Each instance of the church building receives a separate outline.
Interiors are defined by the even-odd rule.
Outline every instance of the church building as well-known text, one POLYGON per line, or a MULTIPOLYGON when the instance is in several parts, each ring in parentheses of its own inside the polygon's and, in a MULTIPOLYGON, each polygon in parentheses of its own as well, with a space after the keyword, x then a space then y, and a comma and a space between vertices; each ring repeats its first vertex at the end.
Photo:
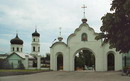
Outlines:
POLYGON ((29 65, 31 67, 33 67, 33 63, 38 61, 36 59, 37 57, 40 53, 40 35, 37 31, 36 28, 34 33, 32 33, 32 42, 31 46, 32 50, 30 54, 27 54, 23 52, 23 44, 24 44, 23 40, 20 39, 17 33, 16 36, 16 37, 12 39, 11 38, 10 44, 11 42, 10 51, 11 52, 7 58, 6 58, 13 67, 14 68, 19 68, 19 64, 20 62, 24 65, 25 69, 28 69, 29 65))

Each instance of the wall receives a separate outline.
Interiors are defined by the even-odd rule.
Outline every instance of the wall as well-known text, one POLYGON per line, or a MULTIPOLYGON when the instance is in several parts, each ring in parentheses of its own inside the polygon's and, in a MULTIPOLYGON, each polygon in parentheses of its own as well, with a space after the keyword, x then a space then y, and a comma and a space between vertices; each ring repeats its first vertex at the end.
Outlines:
MULTIPOLYGON (((8 59, 10 64, 14 63, 13 64, 13 67, 16 68, 18 68, 19 63, 17 62, 20 60, 23 62, 24 60, 17 55, 16 54, 12 54, 8 59)), ((24 64, 25 63, 23 63, 23 64, 24 64)))
POLYGON ((77 52, 82 49, 87 49, 91 51, 95 56, 96 71, 107 71, 107 56, 109 52, 113 52, 115 57, 115 71, 121 70, 122 68, 122 55, 115 51, 115 49, 109 49, 109 45, 107 44, 103 46, 102 45, 102 41, 100 40, 95 40, 95 38, 97 34, 93 29, 88 26, 88 24, 84 23, 86 24, 81 24, 80 27, 75 30, 74 33, 73 33, 69 36, 67 40, 67 44, 66 44, 62 42, 57 42, 52 45, 50 49, 51 57, 51 69, 53 70, 57 70, 57 53, 61 52, 63 54, 64 68, 65 71, 74 71, 74 59, 77 52), (83 33, 86 33, 88 37, 88 41, 81 41, 81 37, 83 33))
POLYGON ((63 55, 63 67, 65 68, 62 68, 66 71, 69 71, 69 66, 68 68, 69 64, 69 50, 67 46, 62 42, 59 42, 55 43, 56 44, 52 47, 54 48, 51 48, 51 69, 56 70, 57 70, 57 57, 59 53, 62 53, 63 55))
POLYGON ((23 52, 23 45, 13 44, 11 44, 11 52, 19 52, 23 52), (17 48, 19 48, 19 51, 17 51, 17 48), (14 47, 14 51, 13 50, 14 47), (21 49, 22 49, 22 50, 21 51, 21 49))

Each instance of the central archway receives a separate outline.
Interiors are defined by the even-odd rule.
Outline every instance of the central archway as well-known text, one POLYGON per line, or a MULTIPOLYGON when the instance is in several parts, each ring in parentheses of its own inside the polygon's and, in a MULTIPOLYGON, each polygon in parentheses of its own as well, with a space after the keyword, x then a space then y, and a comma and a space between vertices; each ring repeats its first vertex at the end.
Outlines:
POLYGON ((74 59, 74 69, 75 71, 80 70, 95 70, 95 57, 94 53, 90 50, 86 48, 81 48, 83 49, 79 49, 75 54, 74 59))

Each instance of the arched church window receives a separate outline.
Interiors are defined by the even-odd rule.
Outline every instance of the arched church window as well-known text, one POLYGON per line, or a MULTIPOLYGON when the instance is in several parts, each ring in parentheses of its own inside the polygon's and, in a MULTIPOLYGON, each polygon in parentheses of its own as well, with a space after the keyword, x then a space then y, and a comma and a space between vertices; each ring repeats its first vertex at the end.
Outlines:
POLYGON ((33 40, 35 43, 35 38, 33 40))
POLYGON ((88 39, 87 38, 87 34, 85 33, 83 33, 81 37, 81 41, 87 41, 88 39))
POLYGON ((14 48, 13 46, 13 50, 14 52, 14 48))
POLYGON ((17 46, 17 51, 19 51, 19 48, 17 46))
POLYGON ((40 52, 40 47, 38 47, 38 52, 40 52))
POLYGON ((33 47, 33 51, 35 51, 35 47, 33 47))

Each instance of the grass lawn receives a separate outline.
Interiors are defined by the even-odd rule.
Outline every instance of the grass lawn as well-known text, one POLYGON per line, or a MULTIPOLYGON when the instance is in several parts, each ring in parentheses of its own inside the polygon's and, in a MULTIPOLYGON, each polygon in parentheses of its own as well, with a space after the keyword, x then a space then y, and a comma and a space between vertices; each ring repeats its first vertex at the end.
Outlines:
POLYGON ((41 71, 46 71, 48 70, 43 70, 31 69, 19 70, 21 69, 1 69, 0 72, 28 72, 41 71))
POLYGON ((2 76, 6 76, 17 75, 21 75, 30 74, 42 72, 46 72, 50 70, 41 70, 33 69, 21 70, 17 69, 9 70, 4 70, 6 69, 2 70, 4 69, 0 70, 0 78, 2 76))

